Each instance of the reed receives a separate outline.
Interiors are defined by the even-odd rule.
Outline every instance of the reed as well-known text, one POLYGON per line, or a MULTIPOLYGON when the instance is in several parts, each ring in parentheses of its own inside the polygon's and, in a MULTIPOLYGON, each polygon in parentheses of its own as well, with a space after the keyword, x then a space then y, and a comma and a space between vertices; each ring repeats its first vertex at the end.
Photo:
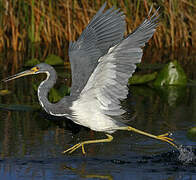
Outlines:
MULTIPOLYGON (((35 43, 41 44, 45 47, 53 46, 57 47, 59 56, 67 56, 64 50, 67 48, 68 42, 76 40, 98 9, 99 9, 104 2, 104 0, 60 0, 53 1, 51 0, 0 0, 0 50, 1 52, 6 49, 12 49, 15 51, 25 51, 35 43)), ((159 6, 161 16, 159 26, 157 32, 154 36, 150 44, 157 48, 167 48, 173 50, 177 48, 185 48, 192 49, 196 40, 195 30, 196 26, 195 20, 196 16, 195 10, 196 8, 196 1, 192 0, 170 0, 153 2, 152 0, 125 0, 121 1, 113 0, 108 0, 108 8, 113 6, 120 7, 126 16, 127 28, 127 33, 129 33, 141 23, 148 14, 151 5, 153 4, 153 13, 159 6)))

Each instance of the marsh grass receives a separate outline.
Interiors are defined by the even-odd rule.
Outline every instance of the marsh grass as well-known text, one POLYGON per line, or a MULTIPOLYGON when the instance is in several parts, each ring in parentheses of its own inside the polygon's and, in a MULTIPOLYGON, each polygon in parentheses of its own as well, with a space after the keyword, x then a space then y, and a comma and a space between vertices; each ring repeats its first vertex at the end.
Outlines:
MULTIPOLYGON (((0 50, 1 52, 6 49, 12 49, 15 51, 26 51, 30 47, 35 47, 34 44, 40 44, 46 48, 52 45, 57 47, 57 53, 61 56, 66 56, 65 50, 68 46, 68 42, 76 40, 93 16, 105 1, 103 0, 58 0, 54 1, 50 0, 0 0, 0 50)), ((160 20, 158 29, 153 38, 150 44, 157 48, 164 48, 173 49, 185 47, 190 49, 193 48, 196 41, 196 36, 195 32, 196 26, 195 22, 196 16, 195 10, 196 8, 196 1, 192 0, 169 0, 153 2, 152 0, 125 0, 121 1, 113 0, 108 0, 107 4, 107 8, 114 6, 120 8, 126 14, 127 29, 126 33, 130 33, 135 28, 147 17, 151 6, 153 3, 153 12, 160 6, 160 20)), ((33 57, 37 51, 33 50, 33 57)))

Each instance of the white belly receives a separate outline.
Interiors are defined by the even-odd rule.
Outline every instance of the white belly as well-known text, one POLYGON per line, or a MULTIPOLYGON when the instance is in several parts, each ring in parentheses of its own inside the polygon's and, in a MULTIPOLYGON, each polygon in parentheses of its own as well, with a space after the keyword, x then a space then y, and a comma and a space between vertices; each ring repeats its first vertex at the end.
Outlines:
POLYGON ((73 118, 72 120, 76 123, 87 127, 93 130, 98 131, 107 131, 105 132, 115 131, 119 127, 116 122, 115 120, 114 120, 110 117, 102 113, 99 107, 99 104, 97 100, 89 98, 87 99, 82 99, 84 98, 74 101, 72 107, 71 107, 73 118))

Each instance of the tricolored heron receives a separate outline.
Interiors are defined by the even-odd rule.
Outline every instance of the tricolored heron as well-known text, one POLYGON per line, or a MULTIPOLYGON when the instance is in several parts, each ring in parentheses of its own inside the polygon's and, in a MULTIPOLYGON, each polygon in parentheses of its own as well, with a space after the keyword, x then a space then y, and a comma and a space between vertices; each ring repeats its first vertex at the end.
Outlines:
POLYGON ((133 131, 143 135, 163 141, 168 143, 175 147, 177 147, 167 133, 162 135, 153 135, 126 125, 122 118, 122 114, 125 113, 120 104, 127 96, 128 92, 127 82, 134 72, 136 68, 136 64, 141 62, 141 60, 143 53, 142 47, 144 47, 146 42, 153 36, 157 26, 158 16, 156 15, 158 10, 149 18, 146 18, 141 25, 125 38, 124 39, 125 23, 125 17, 121 11, 112 8, 103 13, 106 3, 105 3, 93 18, 76 42, 71 42, 69 48, 69 52, 72 74, 72 83, 70 96, 66 96, 58 102, 54 104, 50 103, 47 97, 48 93, 55 83, 57 78, 56 72, 52 66, 44 63, 39 64, 29 70, 17 74, 4 79, 5 82, 24 76, 33 74, 46 73, 48 77, 39 85, 38 92, 38 97, 40 104, 44 109, 48 113, 55 116, 64 116, 70 119, 74 122, 80 125, 85 126, 95 131, 105 132, 107 137, 106 139, 84 141, 64 151, 64 153, 68 152, 71 153, 81 146, 83 154, 85 154, 84 145, 87 144, 103 142, 110 142, 113 138, 111 134, 117 130, 124 130, 133 131))

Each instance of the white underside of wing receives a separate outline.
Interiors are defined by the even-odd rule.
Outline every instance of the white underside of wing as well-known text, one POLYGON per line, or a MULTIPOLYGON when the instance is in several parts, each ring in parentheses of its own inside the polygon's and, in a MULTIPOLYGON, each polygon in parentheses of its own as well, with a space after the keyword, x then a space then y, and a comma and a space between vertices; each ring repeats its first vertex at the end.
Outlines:
POLYGON ((143 51, 140 47, 144 47, 145 43, 151 38, 157 26, 156 22, 158 17, 154 17, 155 13, 151 18, 147 19, 131 34, 127 38, 123 40, 117 45, 109 49, 108 53, 103 56, 99 59, 99 63, 93 73, 88 80, 78 99, 74 102, 71 108, 73 115, 75 119, 73 121, 77 123, 90 128, 97 131, 101 131, 116 130, 119 126, 123 126, 124 124, 112 118, 116 117, 120 117, 125 111, 121 109, 121 100, 123 100, 127 97, 128 91, 127 83, 129 79, 135 71, 136 67, 136 64, 141 62, 143 51))
MULTIPOLYGON (((118 72, 117 69, 120 63, 116 64, 117 60, 115 57, 115 52, 112 52, 115 47, 112 47, 107 54, 99 59, 99 63, 97 67, 89 79, 85 87, 77 100, 73 102, 71 109, 73 114, 73 121, 78 124, 88 127, 93 130, 98 131, 110 131, 118 129, 119 126, 123 126, 124 124, 113 119, 111 116, 118 116, 122 115, 125 111, 121 109, 120 100, 125 99, 128 93, 127 82, 132 73, 135 68, 135 65, 131 63, 129 71, 129 73, 118 72), (124 82, 121 82, 121 77, 124 82)), ((140 48, 134 48, 129 51, 134 52, 139 52, 139 54, 143 54, 140 48)), ((142 55, 139 55, 140 60, 142 55)))
POLYGON ((84 97, 82 96, 77 100, 73 102, 73 104, 71 108, 73 115, 72 113, 73 118, 72 119, 75 123, 88 127, 93 130, 98 131, 112 132, 116 130, 114 129, 118 129, 120 123, 118 123, 110 117, 104 114, 100 108, 100 104, 94 93, 94 90, 89 90, 88 93, 86 93, 84 97))

